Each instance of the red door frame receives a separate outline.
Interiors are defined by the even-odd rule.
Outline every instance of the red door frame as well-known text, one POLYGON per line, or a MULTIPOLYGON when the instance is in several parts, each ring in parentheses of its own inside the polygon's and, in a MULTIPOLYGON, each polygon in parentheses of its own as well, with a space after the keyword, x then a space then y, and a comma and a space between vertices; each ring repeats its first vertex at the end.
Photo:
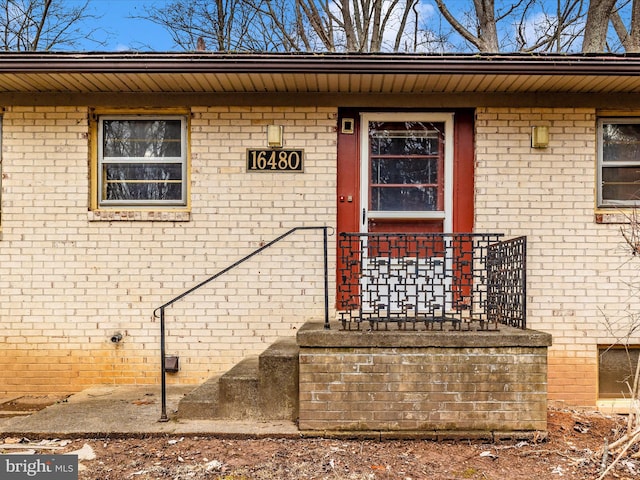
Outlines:
MULTIPOLYGON (((337 166, 337 229, 336 248, 340 232, 359 232, 360 226, 360 117, 361 109, 340 109, 338 121, 337 166)), ((475 112, 471 109, 446 110, 454 113, 453 203, 453 232, 445 233, 473 233, 474 221, 474 168, 475 164, 474 141, 474 124, 475 112)), ((412 232, 433 231, 433 225, 417 223, 414 228, 401 227, 412 232)), ((339 289, 340 281, 339 272, 342 267, 340 258, 337 258, 336 287, 339 289)))

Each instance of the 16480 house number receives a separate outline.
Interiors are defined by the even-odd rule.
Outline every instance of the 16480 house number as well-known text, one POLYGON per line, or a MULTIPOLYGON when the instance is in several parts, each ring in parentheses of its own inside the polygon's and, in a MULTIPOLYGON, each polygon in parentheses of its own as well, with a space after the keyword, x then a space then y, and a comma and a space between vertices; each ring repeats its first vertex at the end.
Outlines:
POLYGON ((303 157, 304 151, 300 149, 247 149, 247 172, 303 172, 303 157))

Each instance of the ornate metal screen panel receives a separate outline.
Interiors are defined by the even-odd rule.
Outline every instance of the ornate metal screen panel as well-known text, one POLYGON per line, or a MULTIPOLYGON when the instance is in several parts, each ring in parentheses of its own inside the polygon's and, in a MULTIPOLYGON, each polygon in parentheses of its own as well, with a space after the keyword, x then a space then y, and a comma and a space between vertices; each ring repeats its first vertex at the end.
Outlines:
POLYGON ((526 237, 520 237, 490 245, 487 263, 488 277, 488 316, 490 321, 509 325, 520 328, 526 328, 526 237))
POLYGON ((497 277, 491 296, 489 290, 487 258, 492 245, 500 244, 501 234, 375 233, 341 233, 339 240, 339 252, 341 263, 338 299, 340 319, 344 329, 360 329, 362 322, 368 322, 371 329, 388 328, 389 323, 397 323, 401 329, 409 325, 415 330, 421 323, 428 329, 441 328, 448 323, 455 329, 469 329, 473 323, 480 329, 495 329, 501 319, 497 312, 504 312, 505 308, 489 305, 491 300, 505 299, 504 295, 498 295, 497 277))

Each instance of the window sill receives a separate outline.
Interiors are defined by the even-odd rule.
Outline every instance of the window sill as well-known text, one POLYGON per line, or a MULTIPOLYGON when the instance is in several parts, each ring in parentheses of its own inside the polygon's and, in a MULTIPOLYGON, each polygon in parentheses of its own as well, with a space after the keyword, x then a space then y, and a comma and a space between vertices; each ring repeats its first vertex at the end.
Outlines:
POLYGON ((596 211, 594 219, 596 224, 630 224, 633 217, 640 219, 640 214, 635 212, 631 209, 628 210, 611 212, 596 211))
POLYGON ((190 221, 190 211, 176 210, 141 211, 133 210, 125 211, 107 210, 94 210, 88 212, 88 221, 143 221, 166 222, 186 222, 190 221))
POLYGON ((631 411, 632 403, 631 399, 618 398, 620 399, 601 399, 596 401, 597 409, 598 411, 606 415, 621 414, 627 414, 631 411))

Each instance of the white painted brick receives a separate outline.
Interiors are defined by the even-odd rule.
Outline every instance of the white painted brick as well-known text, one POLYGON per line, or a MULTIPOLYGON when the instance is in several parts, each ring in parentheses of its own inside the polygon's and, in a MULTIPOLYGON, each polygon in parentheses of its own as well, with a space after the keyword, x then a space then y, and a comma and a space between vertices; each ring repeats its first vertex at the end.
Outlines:
MULTIPOLYGON (((159 322, 153 316, 153 309, 294 226, 317 225, 319 217, 328 225, 335 226, 335 141, 336 111, 330 108, 250 107, 198 107, 193 109, 191 143, 192 167, 191 186, 192 210, 189 222, 89 222, 88 212, 88 110, 80 107, 8 107, 3 116, 3 237, 0 252, 0 280, 4 294, 0 299, 0 317, 4 318, 0 354, 0 371, 5 371, 10 349, 25 348, 42 353, 28 368, 44 368, 50 363, 73 372, 66 388, 78 389, 93 383, 156 383, 158 370, 159 322), (286 145, 307 150, 305 174, 249 174, 245 172, 245 148, 263 148, 266 142, 266 125, 275 121, 284 124, 286 145), (108 338, 115 331, 126 332, 121 351, 132 368, 121 369, 108 338)), ((243 265, 244 278, 236 273, 213 283, 209 289, 166 310, 168 346, 188 368, 168 381, 192 384, 224 370, 246 355, 258 353, 279 336, 292 334, 309 318, 323 319, 322 234, 298 233, 243 265), (282 287, 293 280, 298 284, 296 290, 282 287)), ((41 375, 45 390, 58 380, 41 375)), ((0 372, 0 384, 8 385, 3 376, 0 372)))
MULTIPOLYGON (((613 340, 605 333, 603 312, 620 312, 629 302, 629 290, 625 283, 632 273, 618 269, 629 257, 615 248, 621 241, 618 226, 596 224, 594 220, 594 199, 596 158, 595 111, 588 109, 546 109, 533 115, 526 109, 478 109, 476 130, 478 143, 476 177, 476 213, 475 228, 479 231, 503 231, 509 236, 528 235, 528 323, 530 327, 552 332, 554 339, 553 350, 567 355, 579 351, 596 362, 596 345, 613 340), (522 142, 521 131, 513 127, 515 119, 524 132, 529 130, 522 120, 550 125, 550 147, 539 153, 522 147, 512 148, 514 141, 522 142), (573 314, 558 321, 549 317, 549 305, 556 310, 570 310, 573 314)), ((633 300, 635 310, 640 306, 636 296, 633 300)), ((640 343, 637 333, 630 341, 640 343)))

